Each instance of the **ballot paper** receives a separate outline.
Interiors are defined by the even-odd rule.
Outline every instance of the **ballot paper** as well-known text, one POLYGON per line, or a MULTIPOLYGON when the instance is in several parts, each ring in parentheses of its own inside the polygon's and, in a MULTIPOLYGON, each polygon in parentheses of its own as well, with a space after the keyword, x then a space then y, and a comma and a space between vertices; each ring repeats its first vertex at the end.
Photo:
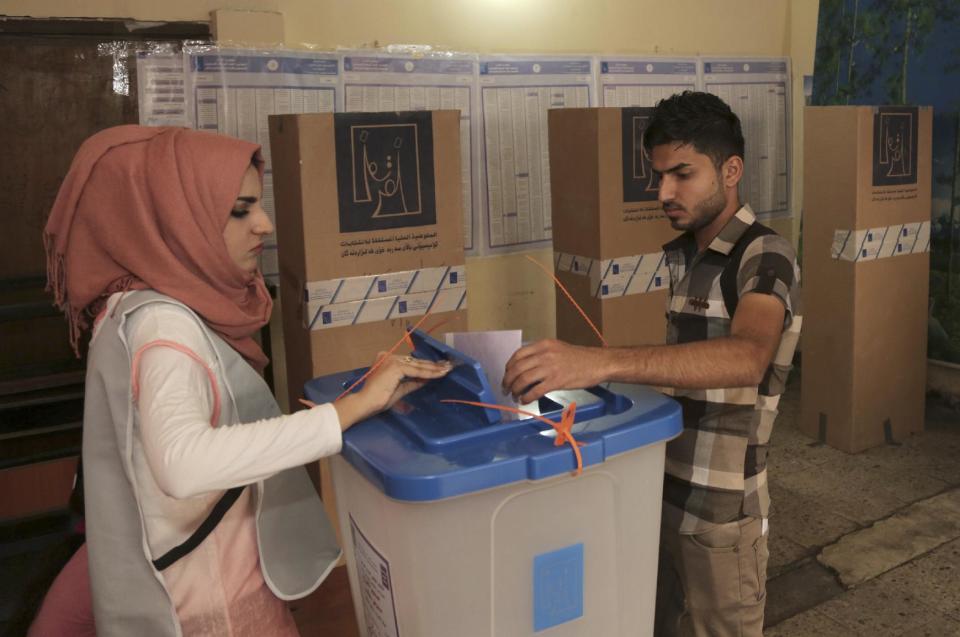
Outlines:
POLYGON ((522 346, 522 330, 503 330, 501 331, 452 332, 445 335, 446 344, 480 363, 486 375, 493 394, 498 404, 510 407, 521 407, 510 394, 503 391, 501 386, 506 363, 517 349, 522 346))

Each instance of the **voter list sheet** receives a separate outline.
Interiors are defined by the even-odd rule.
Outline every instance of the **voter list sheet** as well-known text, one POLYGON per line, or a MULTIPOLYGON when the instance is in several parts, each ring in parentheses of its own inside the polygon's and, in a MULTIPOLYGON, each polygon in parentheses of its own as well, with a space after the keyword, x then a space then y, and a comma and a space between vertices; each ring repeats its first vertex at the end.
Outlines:
POLYGON ((789 113, 789 68, 787 59, 731 59, 703 58, 702 80, 704 90, 717 95, 728 103, 741 120, 746 144, 744 177, 741 183, 741 199, 750 204, 755 213, 762 218, 788 216, 790 212, 791 156, 791 145, 789 113))
MULTIPOLYGON (((187 107, 197 129, 213 131, 261 144, 265 163, 262 206, 276 225, 268 117, 275 114, 333 112, 336 108, 339 79, 339 59, 336 54, 277 50, 273 51, 243 50, 204 46, 185 49, 185 64, 187 107)), ((260 267, 266 279, 276 284, 279 271, 275 232, 265 243, 260 267)))
POLYGON ((653 107, 660 100, 682 91, 696 89, 698 74, 696 58, 682 59, 612 57, 599 57, 598 62, 601 106, 612 107, 653 107))
POLYGON ((592 57, 509 57, 481 56, 479 60, 479 77, 482 129, 482 156, 477 161, 482 167, 484 186, 483 228, 485 232, 484 246, 487 251, 531 248, 552 240, 547 111, 552 108, 589 107, 594 93, 593 62, 592 57))

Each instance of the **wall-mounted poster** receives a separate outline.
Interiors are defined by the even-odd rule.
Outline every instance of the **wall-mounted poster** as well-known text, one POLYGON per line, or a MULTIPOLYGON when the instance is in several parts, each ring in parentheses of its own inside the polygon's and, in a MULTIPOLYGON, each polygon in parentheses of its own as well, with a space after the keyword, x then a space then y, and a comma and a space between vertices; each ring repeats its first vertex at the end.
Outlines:
MULTIPOLYGON (((215 45, 186 46, 184 58, 187 116, 196 128, 240 138, 260 144, 266 164, 263 179, 263 208, 275 222, 272 161, 267 117, 274 114, 333 112, 336 108, 339 83, 339 62, 336 54, 305 51, 237 49, 222 48, 215 45)), ((266 240, 261 262, 261 270, 268 281, 276 283, 280 274, 275 234, 266 240)))
POLYGON ((552 236, 547 117, 548 109, 590 106, 593 83, 592 57, 513 57, 481 56, 479 74, 482 131, 483 175, 485 190, 484 230, 486 251, 518 250, 547 245, 552 236))

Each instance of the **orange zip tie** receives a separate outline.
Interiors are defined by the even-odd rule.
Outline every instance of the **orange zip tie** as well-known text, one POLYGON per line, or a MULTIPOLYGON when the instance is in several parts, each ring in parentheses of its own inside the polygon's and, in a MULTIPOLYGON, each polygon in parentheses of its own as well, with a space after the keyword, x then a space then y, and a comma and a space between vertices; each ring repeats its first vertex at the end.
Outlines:
POLYGON ((565 287, 553 273, 548 270, 545 266, 535 259, 526 254, 526 258, 535 264, 549 276, 550 276, 558 287, 572 304, 591 328, 598 338, 604 347, 608 347, 608 344, 598 329, 583 309, 574 299, 565 287))
POLYGON ((354 388, 368 377, 391 355, 405 342, 413 345, 412 339, 409 334, 420 327, 426 320, 431 315, 429 309, 420 320, 411 328, 405 331, 401 339, 394 344, 386 353, 382 358, 372 365, 368 371, 366 372, 338 396, 334 399, 334 403, 351 392, 354 388))
POLYGON ((494 404, 454 399, 441 399, 440 403, 453 403, 493 409, 529 416, 549 425, 556 431, 557 435, 554 441, 554 446, 561 446, 569 443, 574 452, 577 464, 577 468, 573 475, 579 476, 582 472, 583 465, 582 456, 578 447, 584 444, 576 441, 571 432, 575 417, 576 403, 572 402, 563 410, 560 423, 558 423, 540 415, 521 409, 494 404))

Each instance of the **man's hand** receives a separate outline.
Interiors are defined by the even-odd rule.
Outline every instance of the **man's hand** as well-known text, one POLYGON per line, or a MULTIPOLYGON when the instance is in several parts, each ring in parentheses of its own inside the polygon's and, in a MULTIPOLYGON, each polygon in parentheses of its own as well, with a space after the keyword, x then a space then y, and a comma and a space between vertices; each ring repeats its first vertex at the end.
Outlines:
POLYGON ((544 340, 517 350, 506 365, 503 388, 523 402, 530 402, 553 390, 587 388, 608 381, 690 389, 704 389, 726 387, 747 387, 759 384, 777 350, 783 329, 785 310, 783 303, 775 296, 749 292, 741 298, 732 322, 730 336, 673 345, 598 348, 575 346, 554 340, 544 340))
POLYGON ((532 402, 547 393, 559 389, 581 389, 590 387, 605 381, 607 363, 603 348, 597 348, 576 346, 550 339, 540 341, 517 350, 507 363, 502 387, 522 403, 532 402))

